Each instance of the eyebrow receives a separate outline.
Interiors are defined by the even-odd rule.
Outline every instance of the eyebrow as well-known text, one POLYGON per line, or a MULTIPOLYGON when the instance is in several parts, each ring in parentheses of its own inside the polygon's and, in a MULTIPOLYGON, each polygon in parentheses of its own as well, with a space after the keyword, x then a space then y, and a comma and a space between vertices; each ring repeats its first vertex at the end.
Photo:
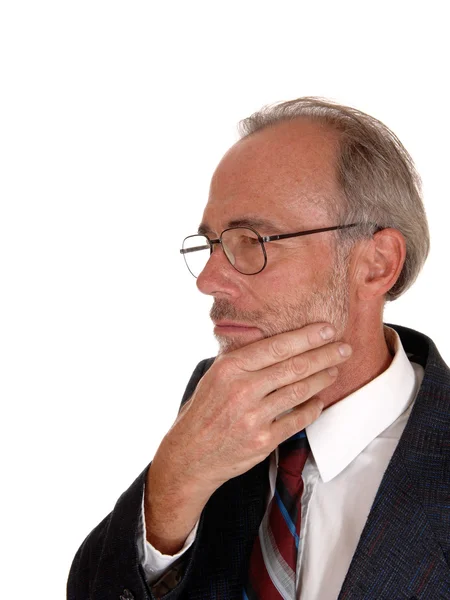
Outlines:
MULTIPOLYGON (((256 217, 243 217, 243 218, 232 220, 227 223, 225 229, 233 227, 250 227, 254 229, 259 233, 263 232, 265 233, 270 232, 274 234, 280 233, 283 231, 275 223, 267 219, 256 217)), ((206 222, 202 222, 198 229, 198 233, 203 235, 215 233, 206 222)))

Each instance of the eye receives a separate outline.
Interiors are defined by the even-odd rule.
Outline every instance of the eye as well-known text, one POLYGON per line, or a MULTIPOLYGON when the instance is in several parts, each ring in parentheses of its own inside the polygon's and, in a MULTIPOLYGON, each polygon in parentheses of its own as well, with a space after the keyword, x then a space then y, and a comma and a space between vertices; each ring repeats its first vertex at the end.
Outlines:
POLYGON ((241 244, 249 246, 259 245, 259 241, 256 237, 248 235, 241 235, 240 242, 241 244))

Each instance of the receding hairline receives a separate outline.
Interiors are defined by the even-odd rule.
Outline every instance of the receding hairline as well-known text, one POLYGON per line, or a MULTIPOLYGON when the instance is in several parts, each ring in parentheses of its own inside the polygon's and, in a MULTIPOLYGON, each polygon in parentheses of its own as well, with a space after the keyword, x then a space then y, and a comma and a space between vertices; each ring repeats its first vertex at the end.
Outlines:
POLYGON ((394 300, 405 292, 415 281, 427 257, 430 243, 428 225, 422 198, 421 180, 411 156, 393 131, 381 121, 362 111, 326 98, 307 96, 265 106, 239 122, 238 129, 242 141, 269 127, 286 122, 291 123, 301 118, 324 126, 338 133, 339 146, 336 155, 336 173, 343 203, 339 202, 335 207, 337 217, 347 222, 358 221, 365 226, 340 235, 350 244, 360 238, 372 235, 371 223, 381 227, 392 227, 397 229, 405 236, 407 247, 406 260, 398 279, 386 295, 389 300, 394 300))
MULTIPOLYGON (((329 169, 324 170, 323 174, 332 175, 335 182, 340 189, 338 178, 338 169, 341 145, 342 132, 328 123, 323 123, 318 120, 312 119, 307 116, 300 116, 287 120, 279 121, 260 128, 236 141, 225 153, 214 171, 211 182, 212 185, 216 177, 220 176, 221 166, 226 163, 229 158, 233 159, 235 152, 248 146, 250 148, 249 155, 253 155, 257 158, 265 155, 264 146, 267 142, 269 150, 266 155, 273 156, 277 145, 282 146, 289 144, 295 146, 297 141, 303 140, 310 135, 311 143, 307 153, 310 157, 310 151, 321 158, 328 158, 329 169), (275 131, 283 129, 283 137, 278 139, 275 131), (307 129, 302 132, 301 125, 306 125, 307 129), (269 138, 262 138, 272 133, 269 138), (262 149, 257 146, 262 143, 262 149)), ((288 167, 290 162, 296 169, 296 157, 285 163, 288 167)))

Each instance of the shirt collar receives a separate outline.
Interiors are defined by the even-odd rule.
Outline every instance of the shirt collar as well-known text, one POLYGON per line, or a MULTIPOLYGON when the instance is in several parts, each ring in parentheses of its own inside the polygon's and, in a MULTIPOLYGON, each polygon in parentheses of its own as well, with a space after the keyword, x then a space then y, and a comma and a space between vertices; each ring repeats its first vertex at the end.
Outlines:
POLYGON ((388 369, 364 386, 325 410, 318 419, 306 428, 308 440, 321 477, 324 482, 330 481, 350 464, 375 438, 395 421, 408 407, 415 397, 416 391, 416 379, 413 367, 407 357, 397 332, 385 326, 386 339, 390 349, 395 355, 388 369))

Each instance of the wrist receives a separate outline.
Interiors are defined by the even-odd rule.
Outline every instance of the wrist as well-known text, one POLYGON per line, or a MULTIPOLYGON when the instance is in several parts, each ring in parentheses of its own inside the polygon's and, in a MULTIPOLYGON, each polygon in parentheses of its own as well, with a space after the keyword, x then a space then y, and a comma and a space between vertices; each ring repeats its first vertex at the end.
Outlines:
POLYGON ((182 549, 187 539, 199 520, 203 509, 212 493, 193 483, 171 473, 167 470, 161 469, 159 463, 151 464, 147 477, 144 500, 144 505, 146 532, 147 541, 156 549, 163 554, 172 556, 182 549))

